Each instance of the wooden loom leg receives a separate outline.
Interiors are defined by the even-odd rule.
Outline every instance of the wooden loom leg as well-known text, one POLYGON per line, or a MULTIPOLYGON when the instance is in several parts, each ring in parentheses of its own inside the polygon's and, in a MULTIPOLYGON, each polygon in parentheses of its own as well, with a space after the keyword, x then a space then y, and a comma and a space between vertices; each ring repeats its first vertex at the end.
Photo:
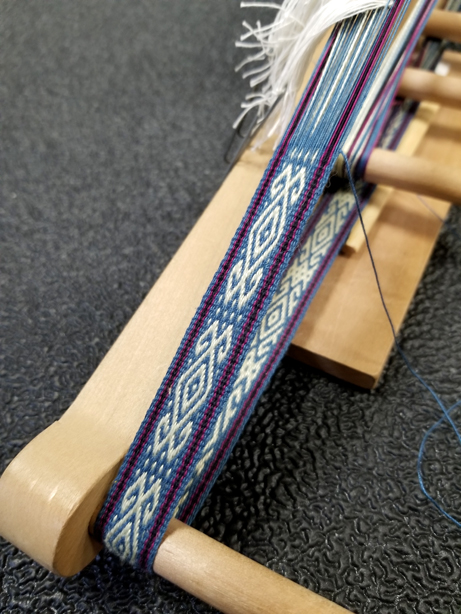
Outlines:
MULTIPOLYGON (((271 154, 270 145, 267 152, 248 152, 238 164, 105 358, 67 412, 30 442, 9 465, 0 479, 0 534, 47 568, 66 577, 79 572, 95 557, 101 547, 90 535, 88 529, 107 492, 120 464, 159 385, 199 301, 228 245, 271 154), (182 305, 172 314, 171 304, 182 305)), ((287 604, 294 603, 297 612, 333 614, 344 610, 204 536, 173 521, 160 550, 154 567, 160 574, 224 611, 253 614, 290 611, 287 604)))
MULTIPOLYGON (((0 480, 0 528, 3 536, 34 556, 41 563, 64 575, 72 575, 84 567, 100 550, 100 545, 90 538, 88 528, 117 470, 106 473, 99 468, 108 461, 103 439, 81 415, 78 420, 54 424, 33 440, 13 462, 0 480), (85 444, 91 443, 95 436, 99 438, 100 445, 99 455, 85 444), (74 478, 63 482, 61 476, 68 472, 74 478)), ((277 614, 281 612, 315 614, 339 614, 347 612, 343 608, 285 578, 176 520, 172 520, 154 562, 154 570, 163 577, 227 614, 277 614)))
MULTIPOLYGON (((91 536, 88 530, 110 487, 118 468, 171 361, 183 335, 231 240, 272 155, 271 142, 258 151, 246 151, 104 359, 71 406, 62 417, 33 439, 13 460, 0 478, 0 534, 45 567, 60 575, 69 576, 79 572, 94 559, 102 547, 91 536), (180 305, 178 309, 172 312, 171 305, 180 305)), ((173 519, 153 565, 156 572, 224 612, 250 614, 293 612, 316 614, 341 614, 346 610, 173 519)), ((312 63, 313 68, 324 45, 320 45, 312 63)))

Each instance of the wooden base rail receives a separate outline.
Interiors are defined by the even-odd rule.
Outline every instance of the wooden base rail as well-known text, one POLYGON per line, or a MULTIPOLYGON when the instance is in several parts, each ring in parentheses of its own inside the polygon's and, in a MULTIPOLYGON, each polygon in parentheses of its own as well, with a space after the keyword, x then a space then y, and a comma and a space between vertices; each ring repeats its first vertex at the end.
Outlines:
MULTIPOLYGON (((102 546, 92 538, 89 530, 123 459, 164 376, 180 342, 241 220, 272 154, 272 142, 258 150, 245 152, 119 337, 73 403, 59 420, 44 430, 17 455, 0 478, 0 534, 45 567, 60 575, 69 576, 79 572, 94 559, 102 546), (171 305, 181 306, 172 314, 171 305)), ((169 526, 154 563, 154 571, 227 614, 299 613, 339 614, 345 610, 250 560, 175 520, 169 526)), ((310 68, 314 67, 322 48, 321 43, 310 68)))
MULTIPOLYGON (((172 359, 175 351, 236 229, 264 171, 272 147, 268 144, 266 150, 245 153, 115 343, 71 406, 59 420, 48 427, 27 445, 10 464, 0 478, 0 534, 45 567, 63 576, 70 576, 80 571, 95 558, 101 547, 90 535, 89 528, 116 474, 117 470, 172 359), (171 304, 182 305, 172 315, 171 304)), ((288 612, 339 614, 345 610, 176 521, 172 521, 153 567, 156 572, 226 613, 254 614, 288 612)))
MULTIPOLYGON (((393 337, 381 303, 368 253, 364 245, 362 228, 359 223, 356 227, 354 243, 346 256, 339 256, 328 273, 298 329, 290 349, 291 355, 334 376, 366 388, 373 388, 378 384, 393 344, 393 337)), ((399 331, 435 245, 442 223, 450 208, 450 202, 425 197, 426 201, 439 217, 423 206, 415 194, 378 185, 363 215, 383 294, 395 328, 399 331)), ((461 167, 461 109, 446 108, 436 104, 426 102, 421 104, 398 146, 398 153, 408 157, 415 155, 418 161, 425 160, 451 168, 450 176, 459 176, 461 167)), ((450 68, 450 75, 461 76, 461 54, 447 50, 442 59, 450 68)))

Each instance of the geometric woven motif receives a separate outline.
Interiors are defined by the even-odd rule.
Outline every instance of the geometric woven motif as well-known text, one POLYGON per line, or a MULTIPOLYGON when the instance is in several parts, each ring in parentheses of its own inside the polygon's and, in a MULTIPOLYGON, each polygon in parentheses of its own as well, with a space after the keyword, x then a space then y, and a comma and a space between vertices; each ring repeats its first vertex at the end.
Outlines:
POLYGON ((96 522, 95 533, 109 548, 134 565, 149 570, 165 530, 174 514, 189 520, 205 496, 288 343, 316 288, 341 244, 354 218, 354 201, 340 194, 324 197, 316 208, 336 159, 381 61, 386 45, 391 40, 409 0, 396 0, 392 5, 351 18, 336 27, 300 102, 293 119, 270 163, 237 232, 190 325, 128 453, 96 522))

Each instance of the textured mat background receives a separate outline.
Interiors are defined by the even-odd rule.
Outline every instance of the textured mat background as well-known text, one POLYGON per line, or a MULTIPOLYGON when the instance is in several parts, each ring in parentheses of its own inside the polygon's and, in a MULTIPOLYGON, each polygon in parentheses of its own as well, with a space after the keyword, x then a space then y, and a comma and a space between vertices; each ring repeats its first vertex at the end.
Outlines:
MULTIPOLYGON (((226 170, 222 157, 245 87, 233 70, 239 56, 233 46, 243 17, 236 0, 129 0, 122 1, 2 0, 0 7, 1 220, 0 224, 1 340, 0 448, 2 469, 27 442, 64 412, 100 361, 222 181, 226 170)), ((439 415, 432 401, 418 387, 398 357, 393 357, 377 391, 363 392, 287 359, 282 363, 195 524, 199 529, 359 614, 378 612, 460 612, 459 578, 461 532, 439 515, 420 493, 416 473, 417 452, 423 433, 439 415)), ((4 541, 0 541, 0 612, 110 613, 129 612, 209 612, 208 608, 159 578, 148 579, 105 554, 76 578, 65 580, 54 577, 4 541)), ((461 244, 444 230, 401 337, 406 352, 450 404, 461 395, 461 244)), ((431 473, 430 485, 454 512, 461 507, 459 452, 449 431, 443 429, 430 447, 426 467, 431 473)), ((456 210, 450 218, 461 232, 461 211, 456 210)))

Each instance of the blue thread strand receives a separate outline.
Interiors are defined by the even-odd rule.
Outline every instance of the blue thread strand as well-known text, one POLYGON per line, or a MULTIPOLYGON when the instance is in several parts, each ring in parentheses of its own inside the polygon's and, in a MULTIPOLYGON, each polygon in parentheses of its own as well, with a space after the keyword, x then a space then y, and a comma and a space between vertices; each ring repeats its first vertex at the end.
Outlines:
POLYGON ((396 332, 384 298, 378 275, 361 212, 358 196, 355 187, 348 159, 345 153, 341 149, 341 154, 344 158, 346 171, 352 192, 354 197, 359 218, 375 278, 381 302, 390 325, 394 341, 395 346, 402 358, 409 371, 431 395, 442 411, 443 415, 436 424, 429 429, 424 436, 419 450, 417 467, 420 486, 423 493, 428 499, 445 517, 453 522, 457 526, 461 529, 461 522, 457 520, 446 511, 428 492, 424 484, 422 472, 422 464, 426 442, 432 432, 444 422, 448 422, 456 436, 461 447, 461 436, 451 416, 451 412, 461 404, 461 400, 455 403, 448 411, 437 393, 413 367, 397 340, 396 332))
MULTIPOLYGON (((450 514, 430 495, 425 486, 423 476, 422 465, 424 458, 424 454, 427 441, 432 433, 445 422, 445 416, 443 416, 426 432, 421 443, 418 456, 417 469, 420 487, 423 493, 427 498, 439 511, 443 515, 449 520, 453 522, 458 528, 461 528, 461 522, 459 521, 450 514)), ((448 409, 448 413, 450 414, 461 405, 461 399, 448 409)))
POLYGON ((461 242, 461 236, 453 226, 451 225, 434 210, 421 195, 417 195, 417 197, 422 204, 445 226, 447 230, 461 242))

